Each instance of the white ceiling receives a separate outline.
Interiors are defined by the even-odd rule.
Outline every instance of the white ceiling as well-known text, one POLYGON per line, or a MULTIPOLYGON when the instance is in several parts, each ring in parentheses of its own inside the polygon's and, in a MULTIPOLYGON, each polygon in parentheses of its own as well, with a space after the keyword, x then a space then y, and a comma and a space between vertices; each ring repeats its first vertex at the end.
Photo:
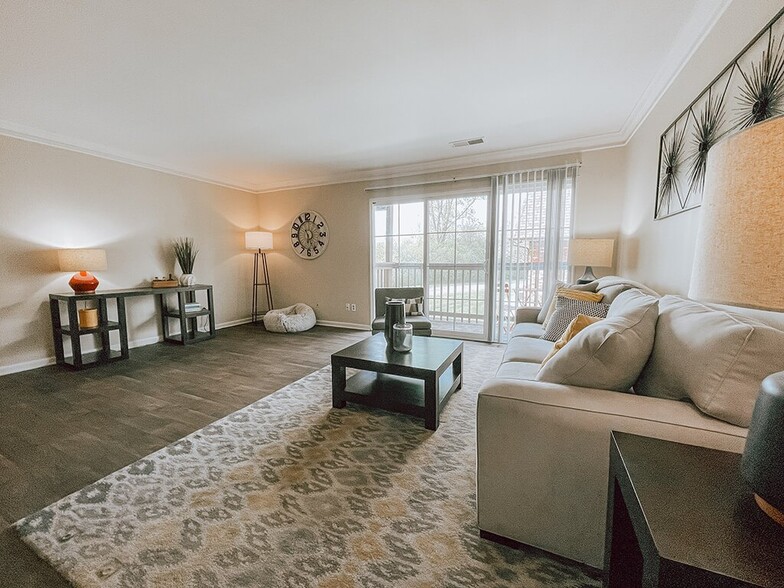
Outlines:
POLYGON ((252 191, 399 175, 624 144, 731 0, 262 0, 104 0, 61 2, 37 0, 0 0, 0 133, 30 139, 252 191), (448 142, 484 135, 485 145, 454 149, 448 142))

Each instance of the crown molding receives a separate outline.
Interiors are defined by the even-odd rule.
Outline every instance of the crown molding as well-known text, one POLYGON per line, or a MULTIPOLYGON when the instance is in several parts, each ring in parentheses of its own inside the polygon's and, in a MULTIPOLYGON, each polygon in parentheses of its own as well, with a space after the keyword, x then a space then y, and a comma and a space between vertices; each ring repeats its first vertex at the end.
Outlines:
POLYGON ((92 156, 112 161, 201 182, 245 192, 256 193, 256 186, 234 182, 230 179, 206 176, 168 164, 149 161, 141 157, 122 152, 105 146, 67 137, 0 119, 0 135, 23 140, 92 156))
POLYGON ((481 166, 499 164, 522 160, 571 154, 580 151, 589 151, 623 146, 628 141, 619 133, 608 133, 557 142, 483 153, 418 163, 361 170, 306 179, 275 183, 257 187, 257 194, 337 184, 388 179, 450 171, 481 166))
POLYGON ((734 0, 703 0, 699 5, 677 38, 665 61, 651 80, 624 123, 620 132, 625 138, 624 144, 628 143, 666 93, 733 1, 734 0))

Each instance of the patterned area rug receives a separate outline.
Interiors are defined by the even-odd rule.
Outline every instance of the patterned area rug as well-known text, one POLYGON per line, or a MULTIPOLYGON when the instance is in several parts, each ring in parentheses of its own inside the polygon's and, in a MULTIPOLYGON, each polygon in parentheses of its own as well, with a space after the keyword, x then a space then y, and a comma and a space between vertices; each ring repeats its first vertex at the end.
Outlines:
POLYGON ((517 551, 479 538, 475 513, 475 409, 478 387, 497 367, 498 349, 474 343, 466 346, 464 387, 450 398, 437 431, 427 431, 420 419, 352 405, 340 410, 331 409, 330 368, 322 369, 174 443, 15 523, 23 540, 77 587, 195 587, 244 586, 346 588, 510 586, 598 586, 598 582, 574 567, 540 553, 517 551))

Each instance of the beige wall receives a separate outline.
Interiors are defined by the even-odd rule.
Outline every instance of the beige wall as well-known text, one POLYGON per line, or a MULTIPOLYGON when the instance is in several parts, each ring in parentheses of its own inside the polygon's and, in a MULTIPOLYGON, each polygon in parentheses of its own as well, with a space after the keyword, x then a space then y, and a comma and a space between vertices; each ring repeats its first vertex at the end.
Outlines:
MULTIPOLYGON (((252 255, 244 251, 243 231, 254 226, 258 216, 258 196, 51 147, 0 136, 0 275, 0 373, 43 365, 54 356, 47 294, 67 291, 70 275, 58 271, 55 249, 77 247, 97 247, 107 249, 108 270, 96 273, 104 289, 147 285, 153 276, 176 271, 170 244, 172 238, 191 235, 200 249, 194 271, 198 281, 214 284, 217 323, 246 320, 250 310, 250 288, 252 255)), ((145 344, 157 340, 161 330, 152 297, 127 300, 130 340, 145 344)))
POLYGON ((781 0, 735 0, 731 5, 633 137, 626 149, 627 171, 619 269, 622 274, 641 280, 662 293, 687 294, 695 245, 696 233, 700 215, 699 208, 657 221, 653 221, 654 201, 656 189, 659 136, 683 110, 773 17, 781 8, 781 0))
MULTIPOLYGON (((260 195, 259 222, 261 228, 274 232, 274 250, 268 256, 275 307, 303 302, 313 307, 320 321, 331 322, 366 327, 371 321, 370 282, 370 199, 382 195, 390 195, 392 191, 366 192, 366 187, 404 184, 448 178, 500 173, 560 164, 582 160, 578 181, 575 223, 575 235, 616 237, 619 233, 622 210, 624 155, 623 149, 610 149, 575 155, 526 161, 374 182, 362 182, 280 191, 260 195), (325 216, 330 228, 330 242, 324 254, 315 260, 302 260, 294 253, 289 242, 289 224, 300 211, 312 209, 325 216), (357 304, 357 312, 345 311, 346 302, 357 304)), ((451 183, 427 186, 427 191, 449 190, 451 183)), ((607 274, 613 268, 605 268, 607 274)))

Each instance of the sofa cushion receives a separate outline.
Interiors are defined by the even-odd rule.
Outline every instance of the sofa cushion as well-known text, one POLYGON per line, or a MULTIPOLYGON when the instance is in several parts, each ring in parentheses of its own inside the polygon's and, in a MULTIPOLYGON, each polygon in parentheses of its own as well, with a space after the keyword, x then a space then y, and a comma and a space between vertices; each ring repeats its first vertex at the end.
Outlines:
POLYGON ((545 331, 539 323, 518 323, 513 328, 509 335, 509 339, 517 337, 540 338, 545 331))
POLYGON ((545 331, 541 338, 554 342, 558 340, 563 334, 573 319, 579 314, 603 318, 607 316, 609 305, 598 302, 571 299, 563 296, 556 296, 556 310, 545 326, 545 331))
POLYGON ((742 427, 748 427, 762 380, 769 374, 784 370, 784 332, 752 319, 706 306, 698 302, 674 296, 665 296, 660 301, 660 313, 652 354, 634 387, 637 394, 672 399, 691 399, 700 410, 711 416, 742 427))
POLYGON ((496 378, 523 380, 534 381, 539 368, 539 363, 511 361, 501 364, 496 373, 496 378))
POLYGON ((637 379, 646 363, 653 347, 658 313, 658 300, 633 288, 620 294, 611 307, 606 318, 584 328, 553 357, 543 365, 537 376, 538 380, 554 383, 618 391, 628 391, 637 379))
POLYGON ((553 348, 542 362, 542 366, 550 359, 581 331, 588 326, 602 319, 598 317, 591 317, 580 313, 569 325, 563 335, 555 343, 553 348))
POLYGON ((516 337, 508 342, 507 347, 503 359, 504 362, 533 362, 539 365, 553 348, 553 343, 542 339, 526 337, 516 337))
POLYGON ((618 295, 627 290, 632 289, 638 289, 644 293, 655 297, 659 297, 658 293, 650 288, 639 282, 618 276, 605 276, 595 280, 595 291, 600 292, 604 294, 603 303, 611 304, 618 295))
POLYGON ((553 294, 549 298, 549 303, 543 307, 539 314, 538 320, 545 329, 548 322, 555 310, 557 297, 560 295, 570 298, 581 300, 601 301, 603 297, 595 292, 596 281, 585 284, 577 284, 567 285, 562 282, 557 282, 553 294))
POLYGON ((537 317, 537 323, 544 324, 545 320, 549 313, 550 307, 555 303, 556 291, 558 287, 566 286, 565 282, 557 281, 548 292, 544 299, 542 307, 537 317))

